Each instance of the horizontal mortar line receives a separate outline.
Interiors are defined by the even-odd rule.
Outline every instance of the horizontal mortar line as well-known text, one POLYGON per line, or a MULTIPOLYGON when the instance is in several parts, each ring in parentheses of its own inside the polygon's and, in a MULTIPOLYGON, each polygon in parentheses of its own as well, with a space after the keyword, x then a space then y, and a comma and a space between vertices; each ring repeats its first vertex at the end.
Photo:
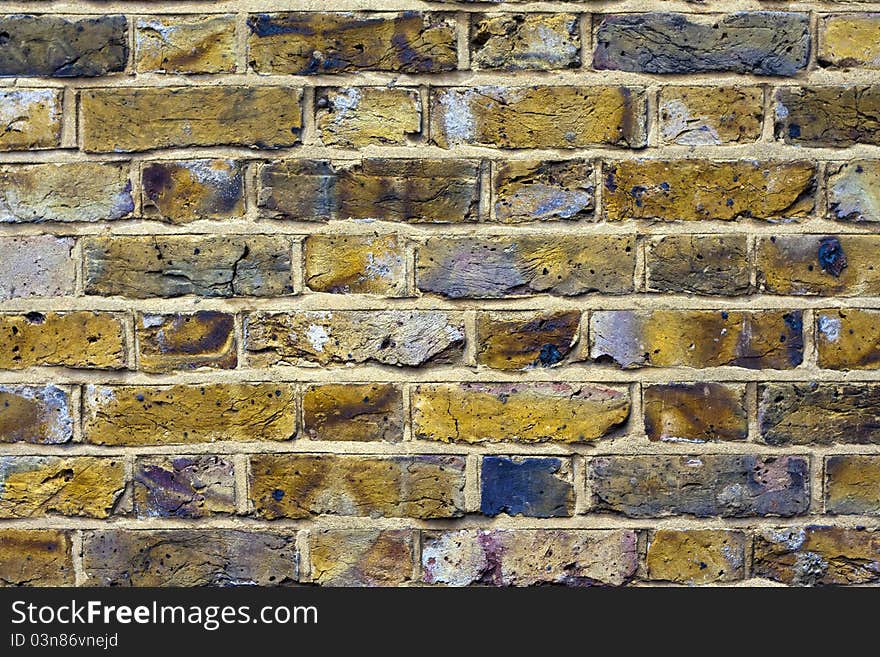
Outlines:
POLYGON ((696 518, 682 515, 656 518, 629 518, 608 514, 588 514, 580 516, 547 519, 511 517, 490 517, 474 514, 454 519, 423 520, 411 518, 377 518, 327 515, 304 519, 281 519, 269 521, 241 516, 222 518, 204 518, 187 521, 182 520, 147 518, 140 519, 119 517, 103 520, 53 517, 0 520, 0 529, 51 529, 96 531, 117 529, 144 530, 219 529, 279 532, 313 529, 412 529, 435 530, 476 529, 627 529, 648 531, 654 529, 732 529, 760 531, 787 528, 798 528, 810 525, 829 525, 847 528, 864 528, 870 531, 880 528, 880 518, 873 516, 835 516, 811 514, 787 518, 768 516, 741 518, 696 518))
POLYGON ((548 370, 543 369, 520 372, 507 372, 500 370, 458 368, 454 367, 396 368, 392 366, 324 367, 300 367, 278 366, 257 369, 219 370, 153 375, 128 370, 110 371, 77 370, 51 367, 0 371, 0 385, 24 384, 43 385, 93 384, 98 385, 202 385, 214 383, 326 383, 498 383, 555 382, 607 384, 721 381, 730 382, 820 382, 824 383, 880 382, 880 370, 827 370, 803 366, 789 370, 753 370, 728 366, 702 369, 679 367, 622 370, 611 366, 586 363, 548 370))

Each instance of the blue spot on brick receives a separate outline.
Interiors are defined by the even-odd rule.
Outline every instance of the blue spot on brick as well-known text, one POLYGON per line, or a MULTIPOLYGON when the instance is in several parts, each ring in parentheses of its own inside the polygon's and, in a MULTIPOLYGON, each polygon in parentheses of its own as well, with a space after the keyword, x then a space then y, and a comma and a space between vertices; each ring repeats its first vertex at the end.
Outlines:
POLYGON ((285 494, 283 490, 279 489, 274 489, 272 493, 272 498, 276 501, 280 501, 284 498, 285 494))
POLYGON ((800 137, 801 133, 801 127, 797 124, 790 124, 788 128, 789 137, 796 138, 800 137))
POLYGON ((847 266, 847 259, 844 251, 839 239, 832 237, 825 237, 820 240, 818 251, 818 262, 823 270, 835 277, 839 277, 842 272, 847 266))
POLYGON ((482 461, 481 480, 481 511, 484 515, 493 516, 503 513, 543 518, 571 516, 569 508, 572 497, 572 485, 557 475, 562 467, 562 459, 543 457, 526 458, 516 461, 509 457, 485 456, 482 461))
POLYGON ((542 366, 550 366, 560 362, 563 358, 563 356, 555 345, 547 344, 542 347, 539 355, 539 359, 542 366))

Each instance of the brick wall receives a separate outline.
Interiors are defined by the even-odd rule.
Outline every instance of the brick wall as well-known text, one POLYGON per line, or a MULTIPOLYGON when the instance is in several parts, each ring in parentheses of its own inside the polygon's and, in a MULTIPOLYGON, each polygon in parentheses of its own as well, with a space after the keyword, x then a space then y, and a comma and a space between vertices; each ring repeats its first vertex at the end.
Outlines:
POLYGON ((0 19, 0 480, 0 583, 19 585, 380 584, 589 584, 716 583, 857 584, 880 581, 880 91, 880 3, 648 2, 463 4, 409 0, 333 4, 266 1, 4 2, 0 19))

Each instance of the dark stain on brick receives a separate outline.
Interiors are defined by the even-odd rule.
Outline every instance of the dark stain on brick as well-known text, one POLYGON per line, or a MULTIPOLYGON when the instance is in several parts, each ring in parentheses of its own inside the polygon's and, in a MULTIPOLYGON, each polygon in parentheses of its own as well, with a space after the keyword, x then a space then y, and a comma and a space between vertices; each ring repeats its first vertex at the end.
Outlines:
POLYGON ((818 251, 818 260, 822 269, 836 278, 840 276, 842 272, 848 265, 847 258, 839 239, 832 237, 825 237, 820 240, 818 251))
POLYGON ((503 513, 533 517, 561 517, 570 516, 573 497, 572 485, 560 473, 564 462, 558 458, 518 458, 487 456, 483 458, 481 476, 481 512, 489 517, 503 513))

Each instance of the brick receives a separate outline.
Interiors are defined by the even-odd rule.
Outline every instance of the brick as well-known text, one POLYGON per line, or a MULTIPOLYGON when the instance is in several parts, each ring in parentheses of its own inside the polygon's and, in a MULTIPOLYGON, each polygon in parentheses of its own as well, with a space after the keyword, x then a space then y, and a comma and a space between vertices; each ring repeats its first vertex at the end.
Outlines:
POLYGON ((857 144, 879 145, 880 139, 880 86, 849 86, 781 87, 776 91, 776 120, 775 127, 776 137, 786 143, 808 146, 842 147, 857 144))
POLYGON ((595 360, 610 361, 624 368, 648 366, 657 367, 690 367, 699 368, 733 366, 754 369, 792 369, 803 361, 802 311, 731 311, 657 310, 649 311, 615 310, 592 312, 590 320, 590 357, 595 360))
POLYGON ((580 50, 580 36, 578 16, 574 14, 517 14, 496 15, 480 14, 471 14, 471 65, 475 69, 526 70, 553 70, 579 67, 581 63, 580 50))
POLYGON ((692 585, 719 582, 730 582, 743 579, 746 547, 746 537, 742 532, 729 530, 670 530, 662 529, 653 532, 647 551, 646 565, 649 579, 692 585))
POLYGON ((480 480, 481 490, 481 514, 495 516, 503 513, 513 516, 519 515, 538 518, 565 517, 573 515, 574 505, 571 462, 567 459, 540 457, 510 457, 486 456, 482 459, 480 480))
POLYGON ((760 290, 771 294, 837 296, 876 296, 880 291, 880 273, 875 266, 880 248, 880 240, 873 236, 851 235, 832 236, 828 235, 780 235, 767 237, 759 237, 756 244, 757 285, 760 290))
POLYGON ((541 293, 559 296, 573 296, 596 292, 608 294, 622 294, 633 291, 635 260, 635 239, 631 236, 592 235, 588 238, 577 236, 562 236, 524 235, 520 236, 452 237, 432 237, 416 247, 416 286, 420 291, 452 298, 494 298, 532 295, 541 293))
POLYGON ((412 367, 429 364, 457 362, 462 358, 465 337, 462 313, 453 312, 417 310, 356 311, 339 310, 335 311, 308 311, 289 313, 252 313, 245 318, 245 338, 250 366, 265 367, 277 364, 304 364, 375 363, 412 367))
POLYGON ((758 421, 762 440, 770 445, 857 443, 880 444, 880 386, 872 384, 859 384, 806 382, 802 383, 770 383, 759 386, 758 394, 759 406, 758 421))
POLYGON ((816 311, 818 365, 823 368, 846 370, 867 370, 880 368, 880 325, 878 321, 880 310, 841 309, 816 311))
POLYGON ((191 444, 221 441, 286 441, 296 434, 296 392, 294 384, 280 383, 216 383, 200 385, 153 386, 149 385, 89 385, 84 388, 83 432, 86 443, 111 446, 191 444))
POLYGON ((649 237, 646 242, 647 278, 647 291, 733 296, 747 294, 751 287, 750 278, 751 272, 748 243, 749 239, 746 235, 676 235, 649 237))
POLYGON ((301 90, 296 88, 264 86, 222 86, 190 87, 90 89, 80 91, 82 144, 86 152, 130 152, 172 147, 229 145, 269 149, 289 147, 299 143, 302 124, 301 90))
POLYGON ((265 586, 290 585, 298 581, 299 561, 295 533, 201 529, 152 530, 133 530, 115 529, 83 532, 83 566, 86 586, 180 587, 252 585, 265 586))
POLYGON ((257 516, 264 519, 301 518, 326 514, 348 516, 426 518, 450 518, 464 515, 465 458, 460 456, 425 455, 389 456, 316 454, 264 454, 251 456, 250 495, 257 516))
POLYGON ((444 149, 466 144, 507 149, 536 148, 572 149, 598 145, 614 145, 633 148, 645 147, 647 138, 645 93, 642 87, 589 86, 577 87, 551 86, 516 87, 432 88, 430 97, 431 117, 431 141, 444 149))
POLYGON ((577 311, 539 312, 512 311, 508 312, 478 312, 476 324, 477 335, 476 358, 478 364, 505 370, 524 370, 539 367, 549 367, 565 362, 578 340, 581 314, 577 311))
POLYGON ((763 124, 763 88, 756 87, 668 86, 661 89, 659 100, 660 132, 664 143, 683 145, 716 145, 754 142, 760 138, 763 124))
POLYGON ((827 457, 825 463, 825 484, 824 489, 825 511, 831 514, 880 515, 880 461, 880 457, 868 455, 841 455, 827 457))
POLYGON ((127 18, 121 15, 104 15, 97 18, 23 15, 5 15, 0 18, 0 30, 5 36, 0 61, 0 76, 88 77, 124 71, 128 57, 127 18))
POLYGON ((800 219, 808 216, 814 207, 815 164, 805 161, 788 162, 743 160, 717 162, 705 160, 652 160, 631 159, 604 164, 604 213, 609 220, 638 219, 689 221, 714 220, 728 221, 747 218, 776 221, 800 219))
POLYGON ((342 13, 298 12, 250 15, 248 19, 248 54, 250 66, 259 73, 282 73, 298 75, 324 74, 378 70, 411 73, 432 73, 455 70, 457 65, 456 28, 452 14, 437 14, 408 11, 401 13, 348 12, 342 13))
POLYGON ((84 275, 85 294, 134 298, 173 297, 192 295, 204 297, 283 296, 293 293, 291 241, 288 237, 271 235, 207 236, 164 235, 160 236, 134 236, 88 237, 83 239, 84 275))
POLYGON ((0 461, 0 489, 3 493, 0 503, 0 518, 27 518, 53 515, 104 518, 110 517, 122 495, 125 484, 124 462, 120 459, 95 457, 1 456, 0 461))
POLYGON ((421 384, 412 391, 412 417, 414 434, 417 439, 453 442, 513 441, 527 443, 550 441, 566 443, 589 442, 610 434, 626 420, 631 409, 627 389, 588 384, 537 383, 479 383, 421 384))
POLYGON ((406 295, 406 285, 403 243, 396 234, 376 234, 367 235, 311 235, 306 238, 303 245, 306 286, 312 291, 344 294, 372 294, 395 297, 406 295))
POLYGON ((152 16, 138 18, 136 22, 136 45, 135 64, 138 72, 187 74, 234 73, 236 58, 235 15, 228 14, 210 16, 152 16))
POLYGON ((645 433, 651 441, 679 442, 732 441, 745 440, 748 436, 748 424, 744 386, 713 383, 673 383, 643 386, 643 405, 645 433))
POLYGON ((72 543, 68 532, 49 529, 9 529, 0 529, 0 586, 35 586, 39 587, 60 586, 73 586, 75 582, 75 574, 72 559, 72 543))
POLYGON ((55 89, 18 89, 0 91, 0 151, 10 151, 48 149, 61 147, 62 91, 55 89))
POLYGON ((880 68, 880 18, 880 14, 837 14, 820 16, 818 26, 818 61, 821 66, 836 68, 843 67, 880 68))
POLYGON ((865 222, 871 224, 880 220, 880 162, 869 160, 858 160, 850 162, 828 165, 827 195, 828 203, 828 218, 837 221, 859 223, 865 222))
POLYGON ((517 223, 533 221, 571 220, 591 219, 595 205, 592 163, 580 160, 545 161, 541 160, 512 160, 495 164, 493 171, 493 190, 494 220, 500 223, 517 223))
POLYGON ((413 532, 409 530, 325 530, 309 531, 309 545, 312 570, 311 582, 324 586, 398 586, 406 584, 412 579, 413 565, 413 532))
POLYGON ((215 311, 201 311, 188 314, 140 314, 135 323, 135 330, 137 338, 140 369, 145 372, 157 373, 204 368, 233 369, 237 366, 237 343, 232 315, 215 311))
POLYGON ((244 179, 241 163, 232 160, 208 159, 173 162, 153 162, 144 167, 142 175, 144 213, 147 218, 159 220, 174 224, 182 224, 204 219, 238 219, 244 215, 244 179))
POLYGON ((4 269, 0 277, 0 300, 18 298, 68 296, 74 294, 75 274, 75 264, 71 254, 75 241, 69 238, 59 238, 49 235, 34 235, 36 236, 8 237, 0 239, 0 262, 4 262, 4 269))
POLYGON ((54 366, 84 369, 123 369, 126 365, 124 330, 121 315, 83 311, 63 313, 0 314, 0 335, 4 338, 0 343, 0 369, 21 369, 38 366, 54 366))
POLYGON ((457 586, 484 584, 499 586, 532 586, 544 584, 562 584, 570 586, 623 585, 635 575, 638 563, 637 534, 629 530, 463 530, 425 531, 422 537, 422 562, 424 582, 457 586))
POLYGON ((40 386, 28 385, 0 385, 0 443, 63 444, 73 439, 73 422, 71 401, 69 389, 51 385, 40 386))
POLYGON ((642 14, 623 14, 603 16, 596 30, 593 67, 597 69, 614 69, 637 72, 666 74, 673 73, 724 72, 777 76, 792 76, 806 68, 809 59, 810 45, 809 15, 805 13, 767 12, 739 12, 734 14, 704 16, 657 12, 642 14))
POLYGON ((258 205, 265 216, 306 221, 336 219, 369 219, 415 223, 455 223, 476 221, 480 195, 479 162, 467 160, 393 160, 376 158, 359 161, 335 162, 316 160, 280 160, 269 163, 260 168, 258 205))
POLYGON ((134 512, 140 518, 161 517, 198 518, 221 514, 235 513, 235 490, 234 467, 230 457, 202 456, 140 457, 136 460, 134 476, 134 512))
POLYGON ((636 518, 646 518, 679 515, 734 517, 773 516, 789 517, 805 513, 809 507, 809 463, 806 456, 775 456, 719 454, 694 456, 663 455, 598 457, 590 460, 588 467, 588 488, 592 496, 592 511, 613 513, 636 518))
POLYGON ((808 526, 802 529, 790 529, 768 530, 760 533, 755 538, 753 572, 755 576, 800 586, 862 584, 873 583, 880 580, 880 532, 834 527, 808 526))
POLYGON ((316 93, 316 125, 320 141, 323 145, 344 148, 361 148, 371 145, 405 145, 412 139, 417 138, 421 131, 421 102, 418 91, 414 89, 379 87, 348 87, 336 89, 319 89, 316 93))
POLYGON ((324 384, 308 386, 303 394, 303 427, 305 435, 313 440, 332 441, 375 441, 398 442, 403 439, 404 416, 402 391, 399 386, 391 384, 324 384))
POLYGON ((51 222, 87 222, 110 221, 129 217, 134 208, 128 164, 105 162, 98 163, 78 162, 66 164, 54 164, 10 165, 0 166, 0 223, 51 222))

